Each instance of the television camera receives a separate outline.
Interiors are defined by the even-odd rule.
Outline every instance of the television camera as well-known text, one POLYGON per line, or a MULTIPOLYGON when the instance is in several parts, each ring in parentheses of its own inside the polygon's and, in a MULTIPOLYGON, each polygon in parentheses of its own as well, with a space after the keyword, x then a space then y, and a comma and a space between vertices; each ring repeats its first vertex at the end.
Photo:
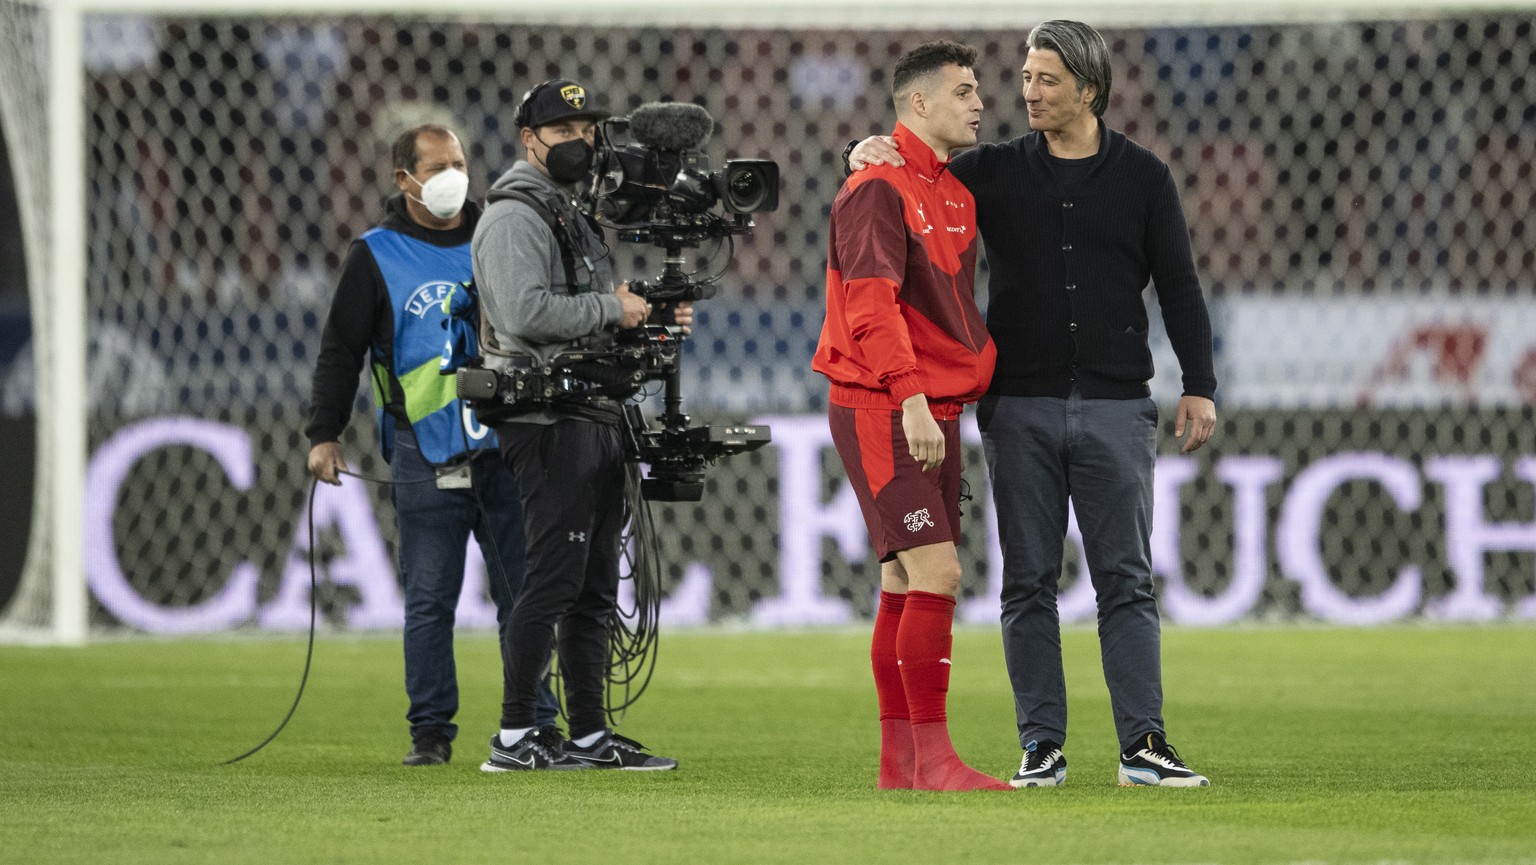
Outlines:
MULTIPOLYGON (((613 229, 621 241, 650 243, 668 251, 668 264, 686 247, 751 231, 753 214, 778 208, 779 166, 771 160, 731 159, 719 171, 711 171, 704 150, 715 124, 705 108, 688 103, 651 103, 638 107, 627 116, 609 118, 598 124, 592 181, 580 197, 585 208, 598 223, 613 229), (710 210, 719 203, 721 213, 710 210)), ((664 271, 659 284, 643 283, 656 299, 705 299, 714 293, 708 283, 691 283, 695 292, 687 292, 675 273, 664 271)))
MULTIPOLYGON (((778 166, 772 160, 734 159, 712 172, 704 148, 715 122, 701 106, 679 103, 650 103, 598 124, 592 181, 578 194, 578 205, 598 224, 613 230, 621 241, 654 245, 664 250, 663 270, 655 279, 630 281, 629 289, 659 307, 713 297, 720 272, 703 280, 686 271, 684 250, 711 240, 727 243, 755 227, 751 215, 778 208, 778 166)), ((700 501, 706 467, 724 457, 757 449, 770 440, 770 429, 760 425, 726 424, 692 425, 683 410, 679 371, 686 334, 664 325, 648 325, 620 332, 611 348, 567 352, 538 367, 524 358, 503 376, 485 368, 459 370, 458 397, 479 407, 580 402, 597 396, 627 400, 651 380, 664 382, 663 409, 654 426, 633 402, 624 405, 627 457, 649 467, 640 489, 644 498, 657 501, 700 501)))

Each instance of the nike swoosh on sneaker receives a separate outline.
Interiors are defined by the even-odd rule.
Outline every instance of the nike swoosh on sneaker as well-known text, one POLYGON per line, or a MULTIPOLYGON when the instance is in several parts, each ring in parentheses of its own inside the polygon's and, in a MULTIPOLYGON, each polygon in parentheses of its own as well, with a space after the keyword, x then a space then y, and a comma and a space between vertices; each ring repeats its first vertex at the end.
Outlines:
POLYGON ((579 760, 589 764, 607 764, 622 765, 622 759, 616 750, 611 752, 608 756, 602 758, 590 757, 582 755, 572 754, 568 754, 579 760))
POLYGON ((493 758, 482 766, 482 771, 500 771, 533 770, 537 767, 532 757, 524 759, 511 756, 504 752, 493 754, 493 758))
POLYGON ((529 755, 525 758, 520 758, 507 755, 505 759, 508 762, 529 769, 534 769, 536 761, 533 755, 529 755))

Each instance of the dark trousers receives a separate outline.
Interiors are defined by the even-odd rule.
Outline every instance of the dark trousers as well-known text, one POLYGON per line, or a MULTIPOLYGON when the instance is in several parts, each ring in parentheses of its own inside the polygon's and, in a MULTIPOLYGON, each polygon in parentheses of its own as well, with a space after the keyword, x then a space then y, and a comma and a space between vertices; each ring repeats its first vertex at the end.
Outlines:
MULTIPOLYGON (((524 572, 524 540, 521 501, 513 475, 488 451, 473 461, 473 489, 437 489, 434 468, 422 457, 412 431, 398 430, 391 462, 392 494, 399 533, 399 563, 405 594, 404 652, 406 689, 409 702, 407 717, 413 737, 433 732, 454 739, 458 729, 453 720, 460 705, 453 642, 456 609, 462 589, 468 538, 473 532, 486 563, 488 588, 496 608, 503 659, 510 644, 512 601, 522 584, 524 572)), ((553 723, 558 708, 547 682, 543 685, 539 713, 542 723, 553 723)), ((503 663, 504 693, 511 685, 503 663)))
POLYGON ((513 608, 509 673, 513 683, 503 707, 503 728, 534 727, 538 683, 548 665, 552 641, 556 637, 570 731, 573 739, 605 729, 604 691, 609 657, 609 626, 616 609, 625 486, 625 463, 619 426, 573 419, 552 424, 506 423, 497 428, 504 459, 515 475, 521 491, 525 524, 527 572, 513 608))
POLYGON ((1159 618, 1149 562, 1157 409, 1152 399, 1083 399, 1075 389, 1068 398, 986 396, 977 411, 990 474, 1003 554, 1002 625, 1006 662, 1014 693, 1021 746, 1033 739, 1066 742, 1067 711, 1057 602, 1070 500, 1082 534, 1086 568, 1095 590, 1102 663, 1121 749, 1143 733, 1163 732, 1159 618))

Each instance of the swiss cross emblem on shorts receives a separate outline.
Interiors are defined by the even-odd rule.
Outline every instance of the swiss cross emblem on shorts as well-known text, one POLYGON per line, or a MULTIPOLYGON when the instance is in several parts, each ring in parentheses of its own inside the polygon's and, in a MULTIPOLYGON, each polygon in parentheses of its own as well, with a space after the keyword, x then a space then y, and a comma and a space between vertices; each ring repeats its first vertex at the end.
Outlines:
POLYGON ((934 527, 934 523, 931 518, 928 509, 924 508, 908 514, 904 518, 905 525, 908 531, 914 533, 919 531, 925 527, 934 527))

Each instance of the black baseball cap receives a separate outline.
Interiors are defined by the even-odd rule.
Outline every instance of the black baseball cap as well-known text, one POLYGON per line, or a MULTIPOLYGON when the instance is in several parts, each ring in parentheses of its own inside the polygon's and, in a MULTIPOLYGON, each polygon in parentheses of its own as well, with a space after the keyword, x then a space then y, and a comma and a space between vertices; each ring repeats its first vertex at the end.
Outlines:
POLYGON ((526 93, 514 116, 514 123, 518 128, 539 127, 574 117, 585 117, 596 121, 610 116, 610 112, 597 108, 594 94, 582 85, 566 79, 552 79, 536 86, 526 93))

